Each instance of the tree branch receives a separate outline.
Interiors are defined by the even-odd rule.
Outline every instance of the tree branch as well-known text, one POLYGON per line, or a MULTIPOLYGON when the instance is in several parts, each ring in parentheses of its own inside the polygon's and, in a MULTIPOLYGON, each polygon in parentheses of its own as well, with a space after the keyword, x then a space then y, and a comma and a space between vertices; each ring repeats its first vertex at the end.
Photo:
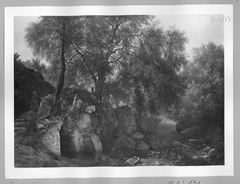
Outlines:
POLYGON ((89 67, 87 63, 85 61, 84 56, 85 54, 89 54, 93 55, 91 54, 95 55, 94 54, 88 51, 85 51, 84 54, 81 53, 73 43, 73 46, 75 50, 78 54, 82 60, 83 63, 85 67, 89 73, 92 77, 95 84, 97 83, 97 79, 94 73, 89 67))
POLYGON ((122 56, 119 57, 115 60, 108 62, 108 64, 116 63, 122 59, 124 57, 122 56))

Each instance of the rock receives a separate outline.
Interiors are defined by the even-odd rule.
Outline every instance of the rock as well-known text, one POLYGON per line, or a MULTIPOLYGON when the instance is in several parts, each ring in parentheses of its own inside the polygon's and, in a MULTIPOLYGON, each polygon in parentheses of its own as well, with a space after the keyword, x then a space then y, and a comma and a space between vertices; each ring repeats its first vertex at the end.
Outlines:
POLYGON ((53 125, 60 124, 62 125, 62 120, 61 122, 60 118, 56 117, 56 118, 49 119, 39 120, 37 123, 43 124, 45 127, 48 127, 53 125))
POLYGON ((192 144, 201 144, 205 143, 205 141, 201 139, 189 139, 188 142, 192 144))
POLYGON ((100 140, 98 136, 94 134, 83 133, 79 133, 81 134, 78 134, 76 142, 75 141, 76 147, 76 151, 79 152, 87 152, 102 151, 102 145, 100 140))
POLYGON ((118 129, 119 134, 129 135, 135 132, 137 127, 133 114, 131 107, 127 106, 122 106, 115 109, 116 118, 118 123, 117 129, 118 129))
POLYGON ((222 152, 216 155, 216 159, 218 159, 219 160, 224 158, 224 152, 222 152))
POLYGON ((118 138, 117 139, 114 144, 114 148, 118 151, 119 151, 126 155, 132 155, 135 151, 136 146, 136 142, 131 138, 127 136, 124 135, 118 138))
POLYGON ((61 136, 61 151, 63 155, 67 157, 72 156, 76 157, 76 158, 82 154, 88 153, 89 154, 94 156, 94 160, 97 161, 102 151, 102 145, 100 140, 98 136, 94 134, 86 133, 80 133, 77 131, 72 132, 74 133, 70 133, 67 135, 61 136))
POLYGON ((208 154, 211 158, 219 154, 217 150, 215 148, 211 149, 208 153, 208 154))
POLYGON ((203 149, 199 151, 201 152, 207 152, 207 153, 212 149, 208 146, 203 149))
POLYGON ((15 134, 14 139, 14 145, 16 146, 20 144, 21 144, 25 137, 26 136, 20 136, 17 134, 15 134))
MULTIPOLYGON (((37 92, 38 96, 43 97, 51 93, 54 93, 55 91, 54 87, 49 83, 44 81, 43 77, 40 73, 36 72, 35 71, 24 66, 21 62, 17 61, 14 61, 14 116, 17 117, 23 113, 30 110, 31 101, 32 97, 32 92, 35 91, 37 92)), ((40 104, 40 99, 38 99, 38 104, 40 104)))
POLYGON ((135 132, 135 133, 130 135, 131 138, 137 142, 142 141, 144 137, 142 133, 140 132, 135 132))
POLYGON ((138 143, 137 143, 136 147, 135 150, 136 148, 136 153, 141 154, 139 155, 146 154, 147 154, 149 150, 149 146, 145 143, 142 141, 138 143))
POLYGON ((26 117, 20 117, 14 120, 16 122, 25 122, 26 117))
POLYGON ((126 164, 130 166, 134 166, 138 164, 139 162, 140 164, 140 158, 135 156, 125 161, 126 164))
POLYGON ((31 168, 36 167, 64 167, 68 166, 68 163, 62 161, 56 160, 57 159, 51 156, 55 154, 48 155, 44 150, 40 150, 38 151, 33 148, 34 147, 24 145, 20 145, 15 148, 15 157, 14 155, 15 161, 15 167, 27 167, 31 168))
POLYGON ((96 110, 96 108, 93 104, 92 106, 88 106, 85 108, 85 112, 90 114, 91 113, 95 112, 96 110))
POLYGON ((142 166, 159 166, 160 164, 159 160, 158 159, 150 158, 144 159, 146 158, 141 158, 141 163, 137 165, 142 166))
POLYGON ((148 154, 149 157, 153 157, 156 158, 160 156, 161 154, 161 152, 152 151, 151 150, 148 154))
POLYGON ((50 127, 45 131, 44 135, 42 135, 41 140, 42 143, 53 153, 58 154, 56 155, 61 155, 60 144, 60 136, 59 132, 62 125, 62 122, 55 122, 55 124, 50 127))
POLYGON ((162 146, 161 142, 158 138, 152 137, 150 137, 150 138, 146 140, 146 142, 149 147, 149 149, 153 150, 154 151, 158 151, 162 150, 162 146))
POLYGON ((89 127, 90 125, 91 127, 92 122, 91 118, 89 114, 85 113, 86 114, 82 114, 79 119, 77 123, 77 125, 80 129, 84 129, 89 127))
POLYGON ((50 94, 46 96, 46 98, 45 96, 41 102, 39 109, 37 113, 37 119, 43 119, 49 116, 51 111, 52 106, 53 107, 55 99, 55 95, 54 94, 50 94))
POLYGON ((191 161, 198 162, 208 163, 212 160, 211 159, 210 155, 206 154, 207 153, 203 154, 201 152, 201 154, 197 152, 190 149, 183 149, 182 152, 184 157, 189 160, 191 161))
POLYGON ((14 130, 16 132, 25 132, 26 131, 26 127, 15 127, 14 130))
POLYGON ((28 116, 25 120, 27 122, 35 122, 36 120, 36 115, 32 115, 28 116))
POLYGON ((36 126, 37 129, 41 129, 45 127, 44 124, 40 123, 37 123, 36 126))
POLYGON ((80 109, 78 108, 82 108, 81 107, 83 103, 84 102, 80 99, 77 99, 74 105, 74 107, 80 109))
POLYGON ((192 160, 197 161, 201 161, 208 162, 208 164, 211 160, 210 156, 208 155, 193 155, 192 158, 192 160))
POLYGON ((182 147, 183 146, 180 142, 176 141, 175 140, 172 144, 173 147, 177 148, 178 147, 182 147))
POLYGON ((224 150, 224 143, 222 142, 217 141, 213 142, 212 148, 213 147, 219 152, 225 151, 224 150))
POLYGON ((100 166, 118 166, 118 165, 111 157, 103 155, 101 155, 98 161, 97 165, 100 166))
POLYGON ((37 137, 33 136, 27 136, 29 137, 25 137, 22 141, 21 144, 28 146, 29 146, 33 147, 37 142, 37 137))
POLYGON ((19 121, 21 122, 15 122, 15 127, 25 127, 29 126, 29 122, 23 122, 19 121))
POLYGON ((27 114, 25 115, 30 116, 36 116, 36 112, 32 110, 29 111, 25 113, 27 114))

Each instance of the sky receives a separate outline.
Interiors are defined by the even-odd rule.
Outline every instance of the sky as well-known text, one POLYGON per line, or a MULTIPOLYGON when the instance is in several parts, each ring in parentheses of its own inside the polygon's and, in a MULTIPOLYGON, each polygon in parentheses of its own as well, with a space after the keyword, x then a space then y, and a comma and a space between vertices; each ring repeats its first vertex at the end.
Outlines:
MULTIPOLYGON (((155 15, 157 20, 161 21, 160 22, 159 26, 164 28, 166 31, 170 26, 174 26, 180 30, 185 32, 188 38, 188 42, 186 45, 186 51, 190 56, 192 48, 199 47, 203 44, 206 44, 211 41, 217 44, 224 44, 224 22, 212 22, 211 19, 214 15, 170 15, 162 16, 155 15)), ((30 60, 34 57, 30 48, 27 47, 24 39, 25 33, 25 29, 30 23, 38 20, 38 17, 31 17, 15 17, 14 22, 14 52, 18 52, 20 55, 20 57, 23 61, 30 60)))

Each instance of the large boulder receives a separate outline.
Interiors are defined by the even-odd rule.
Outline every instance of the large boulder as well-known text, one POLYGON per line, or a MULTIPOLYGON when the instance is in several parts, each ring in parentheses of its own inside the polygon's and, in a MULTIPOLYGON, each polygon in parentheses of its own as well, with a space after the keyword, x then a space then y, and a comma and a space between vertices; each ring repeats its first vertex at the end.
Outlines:
POLYGON ((102 150, 102 144, 99 138, 96 134, 86 133, 80 133, 77 131, 72 132, 74 133, 69 134, 66 136, 61 136, 61 151, 62 155, 68 157, 72 157, 77 158, 82 156, 85 155, 93 156, 95 161, 97 161, 101 154, 102 150))
POLYGON ((141 163, 136 166, 157 166, 161 165, 160 160, 155 158, 142 158, 141 161, 141 163))
POLYGON ((148 153, 149 151, 149 147, 145 142, 141 141, 138 143, 137 144, 135 149, 137 154, 140 155, 144 155, 148 153))
POLYGON ((110 157, 105 155, 101 155, 97 163, 98 166, 118 166, 118 165, 115 160, 114 160, 110 157))
POLYGON ((115 109, 116 118, 118 123, 117 127, 117 131, 116 132, 120 135, 129 135, 135 132, 137 127, 136 121, 135 121, 133 113, 131 107, 127 106, 122 106, 115 109))
POLYGON ((144 135, 140 132, 136 132, 132 134, 131 133, 130 137, 137 142, 142 141, 144 139, 144 135))
POLYGON ((56 162, 47 154, 43 152, 39 152, 31 147, 29 146, 23 145, 19 145, 19 146, 15 148, 15 153, 14 151, 15 157, 14 156, 15 162, 15 167, 45 167, 49 165, 53 166, 57 166, 56 162))
POLYGON ((51 122, 47 121, 45 124, 46 129, 44 134, 41 137, 41 142, 53 153, 58 154, 56 155, 61 155, 60 144, 60 134, 59 132, 61 128, 62 124, 61 120, 60 122, 56 121, 51 122))
POLYGON ((86 113, 85 113, 80 116, 78 121, 77 124, 80 130, 81 128, 82 130, 87 128, 92 125, 92 121, 90 115, 86 113))
MULTIPOLYGON (((21 62, 17 61, 14 61, 14 113, 15 117, 17 117, 23 113, 30 110, 31 102, 32 95, 33 91, 36 91, 38 96, 43 97, 47 95, 55 92, 55 88, 49 83, 45 81, 43 76, 39 73, 35 71, 24 66, 21 62)), ((38 104, 39 106, 41 100, 39 98, 38 100, 38 104)))
POLYGON ((120 152, 125 155, 133 155, 135 153, 136 143, 133 139, 125 135, 122 136, 116 139, 114 146, 114 150, 117 150, 115 151, 120 152))

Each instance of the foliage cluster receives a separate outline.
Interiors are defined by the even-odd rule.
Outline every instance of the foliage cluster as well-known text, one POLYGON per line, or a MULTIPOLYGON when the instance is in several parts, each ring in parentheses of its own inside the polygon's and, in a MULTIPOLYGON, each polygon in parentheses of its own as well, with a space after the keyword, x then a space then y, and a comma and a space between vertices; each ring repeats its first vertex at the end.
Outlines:
MULTIPOLYGON (((124 104, 134 106, 139 115, 146 110, 152 113, 157 113, 159 109, 170 105, 178 100, 183 90, 183 80, 179 75, 179 71, 186 62, 185 55, 185 44, 187 40, 185 33, 173 27, 166 30, 159 27, 154 20, 154 16, 83 16, 79 17, 40 17, 38 21, 31 24, 26 30, 26 42, 36 56, 44 58, 49 63, 48 67, 41 66, 44 77, 61 91, 63 86, 67 87, 73 85, 82 87, 92 91, 96 97, 97 100, 95 104, 100 107, 104 100, 108 99, 113 105, 118 106, 124 104)), ((40 67, 35 67, 38 71, 40 67)))
POLYGON ((210 42, 206 45, 203 45, 199 48, 193 49, 193 61, 188 63, 188 64, 184 69, 181 74, 186 80, 185 81, 187 88, 180 102, 175 110, 175 118, 178 122, 178 130, 181 131, 186 128, 196 126, 202 127, 206 128, 212 126, 223 128, 224 124, 224 49, 222 45, 216 45, 210 42))

